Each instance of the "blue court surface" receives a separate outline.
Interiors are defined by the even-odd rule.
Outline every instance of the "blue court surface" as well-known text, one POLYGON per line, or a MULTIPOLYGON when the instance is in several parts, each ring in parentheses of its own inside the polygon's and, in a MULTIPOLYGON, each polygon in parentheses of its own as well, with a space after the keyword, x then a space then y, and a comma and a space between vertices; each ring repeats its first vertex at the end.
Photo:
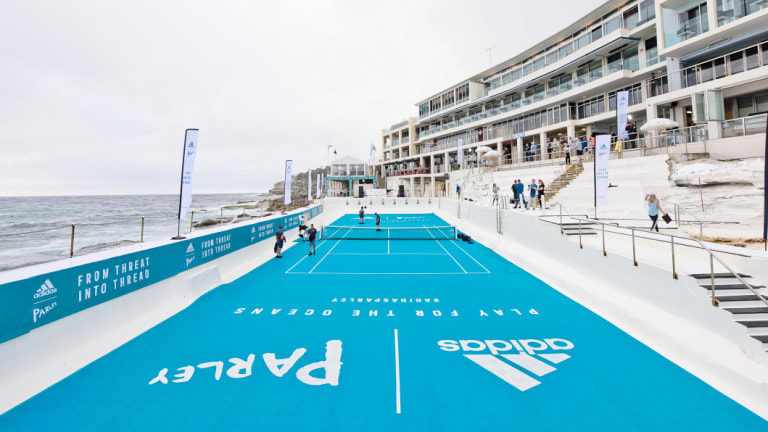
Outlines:
POLYGON ((316 255, 307 256, 308 243, 301 243, 234 282, 216 288, 183 311, 0 417, 0 430, 326 430, 712 430, 767 431, 768 423, 620 330, 480 244, 452 240, 447 224, 434 215, 382 215, 382 231, 359 230, 375 223, 369 214, 362 226, 357 215, 346 215, 332 224, 318 242, 316 255), (394 228, 422 228, 406 232, 394 228))

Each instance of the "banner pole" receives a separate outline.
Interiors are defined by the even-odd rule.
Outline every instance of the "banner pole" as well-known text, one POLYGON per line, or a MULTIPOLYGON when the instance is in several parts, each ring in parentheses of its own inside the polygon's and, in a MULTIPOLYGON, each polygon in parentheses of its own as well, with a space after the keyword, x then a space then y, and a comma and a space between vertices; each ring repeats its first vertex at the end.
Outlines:
MULTIPOLYGON (((597 221, 597 194, 596 187, 596 173, 597 159, 595 157, 593 163, 593 193, 594 213, 594 217, 597 221)), ((597 145, 596 144, 594 149, 595 153, 596 157, 597 145)))
POLYGON ((182 197, 184 177, 184 171, 186 146, 187 136, 187 131, 185 130, 183 145, 182 158, 182 162, 180 180, 179 206, 177 217, 177 235, 171 239, 177 240, 184 239, 180 234, 181 211, 182 205, 182 197))

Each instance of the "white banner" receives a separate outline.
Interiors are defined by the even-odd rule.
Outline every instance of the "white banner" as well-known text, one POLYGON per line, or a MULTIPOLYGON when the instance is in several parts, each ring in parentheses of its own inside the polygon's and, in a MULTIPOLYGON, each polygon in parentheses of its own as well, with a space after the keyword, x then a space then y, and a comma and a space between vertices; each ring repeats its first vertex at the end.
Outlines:
POLYGON ((461 166, 463 162, 463 141, 460 137, 458 140, 458 144, 457 161, 458 165, 461 166))
POLYGON ((316 193, 315 198, 318 199, 320 198, 321 192, 321 175, 319 172, 316 176, 317 183, 316 188, 316 193))
POLYGON ((595 150, 594 175, 595 189, 595 206, 602 206, 607 205, 608 200, 607 198, 609 186, 609 163, 611 139, 611 135, 599 135, 596 137, 595 150))
POLYGON ((313 200, 312 195, 312 185, 311 170, 309 170, 307 174, 307 197, 308 201, 312 201, 313 200))
POLYGON ((192 197, 191 186, 192 176, 198 144, 198 129, 187 129, 185 132, 185 141, 182 171, 182 176, 180 196, 179 220, 183 219, 187 213, 191 205, 192 197))
POLYGON ((617 101, 617 138, 621 140, 627 139, 626 135, 628 103, 629 91, 620 91, 616 93, 617 101))
POLYGON ((287 205, 291 203, 291 189, 292 167, 292 160, 286 160, 285 167, 284 193, 284 204, 287 205))

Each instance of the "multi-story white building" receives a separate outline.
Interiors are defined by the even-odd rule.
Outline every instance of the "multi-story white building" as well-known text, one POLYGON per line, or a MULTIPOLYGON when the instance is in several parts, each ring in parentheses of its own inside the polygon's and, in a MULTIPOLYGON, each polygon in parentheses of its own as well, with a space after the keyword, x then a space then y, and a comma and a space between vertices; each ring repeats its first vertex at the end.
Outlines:
POLYGON ((417 116, 395 125, 383 132, 379 159, 374 167, 376 177, 387 177, 387 188, 393 190, 403 183, 411 194, 439 194, 448 189, 445 173, 457 169, 457 141, 462 140, 465 161, 482 144, 502 154, 493 164, 520 165, 561 156, 556 152, 547 152, 547 144, 555 140, 616 132, 616 92, 623 90, 629 91, 629 138, 624 147, 646 145, 639 126, 654 118, 672 118, 679 126, 678 135, 688 143, 761 133, 765 131, 765 114, 768 109, 768 0, 647 0, 627 1, 611 0, 542 42, 505 61, 417 102, 417 116))

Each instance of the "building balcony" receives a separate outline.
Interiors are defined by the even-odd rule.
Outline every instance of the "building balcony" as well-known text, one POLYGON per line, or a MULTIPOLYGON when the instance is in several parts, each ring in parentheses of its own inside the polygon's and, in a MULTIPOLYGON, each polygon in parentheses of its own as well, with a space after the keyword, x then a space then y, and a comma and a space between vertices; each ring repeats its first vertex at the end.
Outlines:
POLYGON ((703 20, 699 20, 698 24, 689 20, 683 25, 679 24, 665 25, 663 47, 660 45, 659 55, 666 57, 678 58, 683 57, 687 54, 705 49, 720 42, 738 38, 744 35, 763 31, 768 25, 768 0, 719 0, 718 10, 708 12, 717 14, 717 26, 713 28, 705 24, 703 20))
POLYGON ((722 79, 740 74, 744 72, 763 67, 768 66, 768 42, 756 45, 685 68, 681 70, 647 80, 648 98, 664 95, 682 89, 693 87, 708 82, 722 79))
MULTIPOLYGON (((567 102, 578 102, 585 97, 594 96, 637 82, 638 76, 642 77, 659 68, 664 67, 667 63, 658 61, 643 69, 635 71, 616 67, 615 72, 604 74, 600 72, 589 73, 579 76, 573 80, 573 86, 568 85, 569 90, 558 92, 550 97, 546 97, 542 94, 540 98, 531 97, 523 99, 520 108, 514 108, 514 103, 468 116, 459 121, 454 121, 438 126, 431 127, 428 133, 419 135, 416 142, 421 142, 464 129, 473 129, 489 123, 501 121, 531 112, 540 110, 567 102)), ((637 60, 624 62, 638 67, 637 60)))

